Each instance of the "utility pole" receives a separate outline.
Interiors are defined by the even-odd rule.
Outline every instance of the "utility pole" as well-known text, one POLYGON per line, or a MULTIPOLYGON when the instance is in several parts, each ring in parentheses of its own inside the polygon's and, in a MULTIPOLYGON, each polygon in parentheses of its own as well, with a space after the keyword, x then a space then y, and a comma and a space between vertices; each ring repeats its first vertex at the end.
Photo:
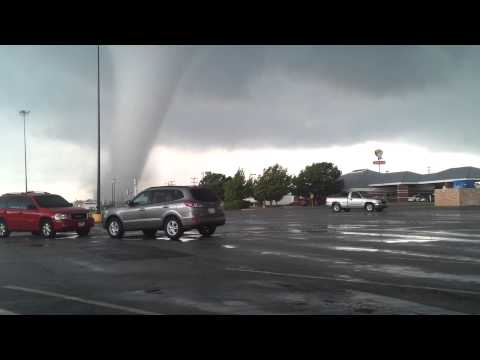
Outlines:
POLYGON ((137 194, 137 180, 135 176, 133 179, 133 196, 136 196, 137 194))
POLYGON ((30 112, 31 111, 22 110, 18 113, 22 116, 23 116, 24 124, 24 154, 25 178, 25 192, 29 191, 28 190, 27 171, 27 162, 26 157, 27 159, 26 150, 26 117, 30 112))
POLYGON ((114 208, 116 203, 115 194, 115 190, 116 180, 114 177, 112 180, 112 204, 114 208))
POLYGON ((97 153, 97 214, 101 214, 101 191, 100 186, 101 188, 100 171, 100 152, 101 148, 100 146, 101 142, 100 133, 100 45, 97 45, 97 148, 98 146, 97 153))

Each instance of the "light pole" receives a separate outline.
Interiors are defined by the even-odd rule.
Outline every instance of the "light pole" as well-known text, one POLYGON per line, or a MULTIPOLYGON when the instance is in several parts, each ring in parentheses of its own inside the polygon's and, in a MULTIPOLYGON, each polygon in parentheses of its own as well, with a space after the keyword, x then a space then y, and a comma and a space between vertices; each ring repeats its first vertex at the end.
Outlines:
POLYGON ((101 214, 101 192, 100 185, 101 187, 100 178, 100 139, 101 141, 100 134, 100 45, 97 45, 97 214, 101 214))
POLYGON ((116 201, 116 180, 114 177, 112 180, 112 203, 113 207, 115 207, 116 201))
POLYGON ((23 115, 24 127, 24 155, 25 175, 25 192, 29 191, 28 190, 27 172, 26 149, 26 116, 31 112, 26 110, 22 110, 18 112, 22 117, 23 115))

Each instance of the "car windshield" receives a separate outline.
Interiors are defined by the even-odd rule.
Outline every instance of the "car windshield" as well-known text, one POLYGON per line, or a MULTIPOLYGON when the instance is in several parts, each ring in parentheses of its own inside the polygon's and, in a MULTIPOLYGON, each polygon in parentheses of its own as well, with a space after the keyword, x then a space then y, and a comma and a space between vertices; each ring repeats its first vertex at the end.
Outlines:
POLYGON ((209 202, 217 202, 218 200, 217 196, 211 190, 204 188, 199 188, 197 189, 191 189, 191 192, 194 199, 198 201, 209 202))
POLYGON ((39 196, 36 196, 35 199, 41 208, 57 208, 68 207, 72 207, 72 204, 71 204, 62 197, 58 195, 43 195, 39 196))

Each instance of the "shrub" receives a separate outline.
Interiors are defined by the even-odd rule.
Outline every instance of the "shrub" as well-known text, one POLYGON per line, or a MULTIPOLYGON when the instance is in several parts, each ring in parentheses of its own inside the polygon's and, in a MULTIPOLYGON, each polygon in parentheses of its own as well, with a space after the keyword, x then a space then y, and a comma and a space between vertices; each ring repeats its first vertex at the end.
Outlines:
POLYGON ((232 200, 234 201, 229 201, 224 203, 224 208, 227 210, 235 210, 249 208, 251 204, 250 203, 250 202, 242 200, 232 200))

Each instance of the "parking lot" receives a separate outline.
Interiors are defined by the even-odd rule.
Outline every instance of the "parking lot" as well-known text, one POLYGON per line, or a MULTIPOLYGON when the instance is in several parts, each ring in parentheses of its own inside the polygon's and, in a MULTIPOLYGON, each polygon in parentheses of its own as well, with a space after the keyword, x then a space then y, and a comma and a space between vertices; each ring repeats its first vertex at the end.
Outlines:
POLYGON ((0 243, 0 314, 471 314, 480 312, 480 208, 443 209, 421 206, 393 206, 380 213, 369 213, 359 210, 336 214, 325 208, 277 208, 227 212, 227 225, 219 228, 212 238, 202 238, 194 232, 186 233, 180 242, 170 241, 159 232, 156 239, 144 239, 141 233, 129 233, 121 240, 110 239, 102 228, 95 227, 90 236, 83 238, 73 234, 59 234, 56 239, 47 240, 30 235, 15 234, 0 243))

